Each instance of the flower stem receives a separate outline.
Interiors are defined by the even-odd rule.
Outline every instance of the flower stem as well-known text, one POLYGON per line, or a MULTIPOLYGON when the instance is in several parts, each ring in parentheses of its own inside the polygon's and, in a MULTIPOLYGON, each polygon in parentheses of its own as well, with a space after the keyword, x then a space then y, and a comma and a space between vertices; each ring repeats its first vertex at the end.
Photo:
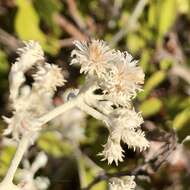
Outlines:
POLYGON ((95 119, 100 120, 106 122, 108 122, 108 120, 107 116, 101 113, 88 105, 84 102, 82 101, 78 102, 78 103, 77 107, 83 111, 84 111, 88 114, 95 118, 95 119))
POLYGON ((61 114, 76 106, 77 106, 78 101, 81 97, 79 96, 77 97, 72 99, 62 105, 57 107, 51 111, 45 114, 39 118, 40 124, 43 125, 50 121, 61 114))
POLYGON ((28 135, 24 136, 23 136, 20 141, 17 147, 16 153, 15 154, 11 162, 11 164, 6 174, 6 175, 3 180, 5 182, 10 183, 12 182, 17 169, 21 161, 24 154, 28 147, 30 139, 28 136, 28 135))

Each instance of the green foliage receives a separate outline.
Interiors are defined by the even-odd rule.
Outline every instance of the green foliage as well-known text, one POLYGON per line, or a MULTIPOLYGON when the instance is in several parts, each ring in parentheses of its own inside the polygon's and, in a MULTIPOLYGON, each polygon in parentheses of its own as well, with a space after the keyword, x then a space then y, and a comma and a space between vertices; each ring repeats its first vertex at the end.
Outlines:
POLYGON ((162 1, 162 0, 158 2, 160 3, 159 6, 158 10, 159 12, 159 18, 158 29, 160 37, 161 37, 165 34, 166 34, 173 24, 176 18, 177 14, 177 7, 176 0, 166 0, 162 1))
POLYGON ((69 142, 63 141, 59 138, 58 137, 56 134, 57 133, 49 132, 45 132, 41 134, 37 142, 38 147, 46 152, 51 155, 56 157, 60 157, 64 156, 69 155, 73 152, 72 147, 69 142))
POLYGON ((143 69, 144 72, 146 73, 148 71, 150 63, 149 64, 151 56, 150 54, 151 54, 150 50, 146 49, 144 50, 143 50, 141 58, 139 64, 143 69))
POLYGON ((59 35, 61 32, 59 28, 55 22, 54 23, 53 16, 57 13, 62 9, 62 5, 64 5, 57 0, 34 0, 34 5, 36 9, 39 14, 40 18, 50 27, 53 33, 59 35))
POLYGON ((163 82, 166 78, 166 72, 161 70, 159 71, 158 71, 151 75, 149 78, 146 82, 144 86, 144 90, 139 96, 140 99, 144 99, 148 96, 150 92, 163 82))
POLYGON ((6 54, 2 51, 0 49, 0 74, 4 74, 8 72, 9 66, 7 59, 7 58, 6 54))
POLYGON ((44 44, 46 40, 46 38, 44 34, 41 30, 39 26, 39 18, 31 2, 32 1, 18 0, 16 1, 18 8, 17 13, 15 17, 15 29, 17 33, 18 36, 23 40, 29 40, 31 39, 39 41, 42 44, 44 44))
MULTIPOLYGON (((49 36, 46 36, 40 27, 40 20, 39 16, 34 7, 31 1, 20 0, 16 0, 18 8, 17 13, 15 17, 15 30, 20 39, 25 40, 31 40, 31 39, 39 41, 44 49, 44 50, 53 55, 57 54, 60 48, 60 45, 57 38, 49 36)), ((54 5, 50 11, 49 8, 51 7, 45 7, 47 11, 48 12, 44 13, 42 17, 44 18, 46 14, 46 21, 49 20, 48 24, 52 23, 52 20, 53 14, 55 10, 59 10, 58 7, 60 5, 52 2, 52 6, 54 3, 54 5)), ((55 24, 50 26, 52 27, 56 32, 58 28, 55 24)), ((39 6, 42 6, 44 2, 40 1, 42 3, 38 3, 39 6)))
MULTIPOLYGON (((89 165, 92 164, 87 158, 82 157, 78 159, 79 171, 80 178, 80 182, 82 187, 86 187, 89 183, 91 183, 96 176, 98 172, 98 170, 99 168, 94 165, 89 165)), ((106 185, 105 181, 103 181, 99 183, 94 186, 93 186, 92 190, 105 190, 107 187, 107 183, 106 185)))
POLYGON ((142 110, 142 113, 145 118, 158 114, 159 110, 160 111, 162 107, 162 101, 156 98, 151 98, 146 100, 141 104, 140 109, 141 112, 142 110))
POLYGON ((186 109, 176 115, 173 122, 173 128, 177 130, 179 130, 186 126, 188 124, 190 124, 190 107, 186 109))
POLYGON ((4 146, 2 150, 0 152, 0 176, 4 176, 9 166, 14 154, 16 150, 16 147, 10 146, 4 146))

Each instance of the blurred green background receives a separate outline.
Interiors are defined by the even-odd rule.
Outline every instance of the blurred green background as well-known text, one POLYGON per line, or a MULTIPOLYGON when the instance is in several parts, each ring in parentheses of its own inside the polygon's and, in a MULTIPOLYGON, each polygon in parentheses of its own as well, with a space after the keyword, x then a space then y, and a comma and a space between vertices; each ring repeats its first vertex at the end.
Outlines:
MULTIPOLYGON (((79 68, 69 66, 70 58, 70 54, 73 48, 72 40, 87 40, 90 38, 102 39, 108 42, 109 45, 117 49, 128 51, 138 60, 146 75, 144 89, 136 99, 136 108, 142 112, 145 122, 144 127, 147 129, 155 128, 161 130, 166 130, 175 129, 179 143, 190 134, 190 24, 190 0, 0 0, 0 114, 5 115, 10 114, 8 103, 8 74, 10 67, 10 63, 14 62, 16 57, 15 51, 21 44, 21 40, 35 40, 39 41, 45 51, 48 62, 53 62, 62 67, 67 74, 67 82, 66 87, 58 90, 57 96, 68 87, 76 87, 83 82, 83 77, 79 73, 79 68)), ((126 161, 120 164, 118 168, 113 165, 109 166, 104 162, 100 162, 100 158, 96 155, 101 149, 106 140, 107 132, 100 123, 91 118, 87 118, 87 125, 85 131, 86 138, 79 143, 78 147, 83 155, 76 154, 75 147, 71 145, 68 141, 61 141, 51 132, 44 132, 38 141, 37 146, 31 147, 31 160, 38 150, 45 150, 49 157, 47 167, 39 172, 49 177, 52 183, 50 190, 73 189, 81 189, 79 184, 83 183, 88 184, 97 174, 100 166, 109 171, 116 171, 131 170, 134 166, 143 163, 143 155, 139 153, 134 153, 125 147, 127 153, 126 161)), ((151 175, 150 180, 138 178, 138 189, 167 190, 190 190, 190 156, 188 145, 185 149, 185 154, 180 154, 180 158, 175 166, 165 165, 159 170, 151 175), (187 159, 186 164, 184 164, 184 159, 187 159)), ((4 146, 0 144, 0 176, 3 177, 15 150, 14 146, 4 146)), ((93 190, 103 190, 107 188, 106 183, 100 183, 93 188, 93 190)), ((2 120, 0 122, 2 132, 5 125, 2 120)))

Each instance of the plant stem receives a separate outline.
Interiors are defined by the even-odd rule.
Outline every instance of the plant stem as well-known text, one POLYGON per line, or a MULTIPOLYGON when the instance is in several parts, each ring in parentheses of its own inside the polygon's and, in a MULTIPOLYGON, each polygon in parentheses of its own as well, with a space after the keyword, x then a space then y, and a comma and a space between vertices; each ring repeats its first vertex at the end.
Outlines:
POLYGON ((27 136, 23 136, 20 141, 17 147, 16 153, 15 154, 11 162, 11 164, 6 174, 6 175, 3 180, 5 182, 10 183, 12 182, 17 169, 21 161, 24 154, 28 147, 30 139, 27 134, 27 136))
POLYGON ((43 125, 55 118, 64 112, 65 112, 74 107, 77 106, 78 101, 81 97, 79 96, 77 97, 72 99, 62 105, 57 107, 51 111, 45 114, 39 118, 40 124, 41 125, 43 125))
POLYGON ((99 120, 106 122, 108 122, 108 120, 107 116, 101 113, 88 105, 84 102, 82 101, 78 102, 78 103, 77 107, 83 111, 90 115, 96 119, 99 120))

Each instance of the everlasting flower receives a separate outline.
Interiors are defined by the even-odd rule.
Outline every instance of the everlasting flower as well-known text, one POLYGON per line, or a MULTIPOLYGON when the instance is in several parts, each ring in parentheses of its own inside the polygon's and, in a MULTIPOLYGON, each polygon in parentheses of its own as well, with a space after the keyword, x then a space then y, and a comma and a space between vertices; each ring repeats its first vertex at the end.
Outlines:
POLYGON ((114 52, 114 50, 111 50, 106 44, 104 41, 96 40, 92 40, 92 41, 88 43, 84 42, 75 41, 75 45, 77 49, 72 51, 72 57, 74 57, 72 60, 71 64, 73 64, 77 63, 81 65, 81 69, 80 72, 85 74, 94 75, 98 76, 99 77, 106 73, 107 71, 107 69, 109 69, 111 65, 110 64, 114 62, 117 58, 114 52))
POLYGON ((25 46, 26 47, 20 48, 19 48, 17 52, 18 52, 19 56, 17 59, 17 61, 12 65, 9 76, 10 90, 10 98, 13 102, 16 99, 19 93, 19 87, 24 83, 25 79, 24 73, 34 65, 37 61, 44 60, 43 53, 43 51, 41 47, 38 43, 33 41, 28 41, 30 42, 24 42, 25 46))
POLYGON ((105 94, 117 105, 126 105, 130 102, 131 98, 135 97, 137 91, 141 90, 141 86, 140 85, 144 83, 144 74, 141 68, 137 66, 136 65, 137 61, 133 61, 132 56, 126 52, 125 53, 117 52, 118 59, 119 61, 115 63, 110 72, 107 72, 102 81, 100 81, 105 94))
POLYGON ((31 135, 31 139, 32 141, 34 137, 35 139, 36 133, 34 133, 38 131, 42 128, 39 128, 40 124, 41 123, 38 123, 36 119, 31 117, 30 113, 24 112, 23 113, 15 112, 13 117, 11 118, 3 117, 4 121, 8 124, 8 126, 5 130, 3 134, 5 135, 9 135, 12 134, 13 138, 13 139, 18 141, 22 135, 27 135, 25 134, 30 133, 31 135))
POLYGON ((136 186, 136 184, 134 180, 135 177, 133 176, 126 176, 124 177, 120 179, 121 178, 117 178, 115 177, 110 179, 109 188, 111 190, 134 190, 136 186))
POLYGON ((123 142, 127 144, 129 148, 133 148, 135 151, 137 147, 138 149, 139 147, 140 151, 144 150, 149 147, 149 142, 146 140, 144 132, 140 129, 140 125, 143 123, 143 119, 140 113, 135 112, 135 110, 134 109, 130 110, 125 108, 120 108, 115 110, 114 110, 112 114, 110 114, 111 125, 111 129, 110 129, 112 136, 114 135, 115 137, 119 136, 123 142))
POLYGON ((36 72, 33 76, 35 81, 33 84, 33 85, 35 89, 40 91, 41 90, 45 92, 51 91, 55 91, 57 86, 58 87, 64 85, 65 81, 63 77, 62 71, 61 70, 58 66, 51 64, 46 63, 42 66, 39 66, 38 69, 37 74, 36 72))
POLYGON ((38 61, 43 61, 44 59, 44 54, 42 49, 38 42, 32 41, 28 41, 30 42, 24 41, 25 47, 21 48, 18 49, 17 52, 19 54, 19 58, 17 58, 17 60, 15 64, 19 65, 20 69, 25 72, 26 71, 30 68, 38 61))
POLYGON ((139 128, 142 123, 144 122, 142 117, 141 114, 136 112, 134 108, 132 109, 122 108, 118 108, 114 110, 110 115, 111 116, 109 116, 113 126, 124 126, 129 129, 132 129, 139 128))
POLYGON ((135 152, 136 148, 139 148, 140 150, 141 151, 145 150, 149 147, 149 143, 148 141, 145 137, 145 136, 144 132, 140 129, 137 130, 133 129, 129 129, 125 128, 123 131, 122 136, 122 141, 127 144, 129 148, 133 148, 135 152))
POLYGON ((33 75, 34 79, 34 83, 32 84, 32 88, 26 85, 23 85, 26 79, 24 75, 27 70, 29 69, 40 60, 44 60, 43 53, 42 49, 38 43, 32 41, 25 43, 25 47, 18 50, 20 56, 17 60, 15 64, 12 65, 11 71, 9 76, 10 80, 10 98, 12 102, 13 115, 12 118, 3 117, 8 126, 4 133, 6 135, 12 134, 14 139, 19 140, 21 136, 31 132, 31 141, 35 137, 37 133, 35 133, 41 129, 41 123, 36 119, 40 116, 45 113, 50 109, 51 105, 51 101, 53 93, 57 86, 62 86, 65 81, 62 74, 61 69, 55 65, 51 65, 47 63, 38 64, 37 70, 38 69, 37 73, 33 75))
POLYGON ((112 163, 113 159, 118 165, 118 161, 123 161, 122 157, 123 157, 122 153, 122 149, 120 145, 121 140, 128 145, 129 148, 133 148, 135 150, 134 151, 138 148, 142 151, 147 149, 149 147, 149 143, 146 139, 144 133, 140 128, 140 126, 143 122, 143 119, 140 113, 136 113, 134 109, 130 110, 125 108, 117 108, 109 115, 109 119, 110 121, 108 125, 108 129, 110 133, 110 138, 109 136, 108 141, 104 147, 104 148, 103 152, 99 155, 101 155, 105 158, 102 160, 108 160, 108 163, 112 163))
POLYGON ((107 142, 104 146, 104 150, 100 153, 99 154, 99 155, 105 157, 101 161, 108 160, 108 164, 111 164, 114 160, 117 166, 118 165, 118 161, 122 162, 123 160, 123 156, 124 158, 123 152, 124 152, 120 144, 120 141, 117 141, 113 139, 110 137, 109 136, 107 142))

